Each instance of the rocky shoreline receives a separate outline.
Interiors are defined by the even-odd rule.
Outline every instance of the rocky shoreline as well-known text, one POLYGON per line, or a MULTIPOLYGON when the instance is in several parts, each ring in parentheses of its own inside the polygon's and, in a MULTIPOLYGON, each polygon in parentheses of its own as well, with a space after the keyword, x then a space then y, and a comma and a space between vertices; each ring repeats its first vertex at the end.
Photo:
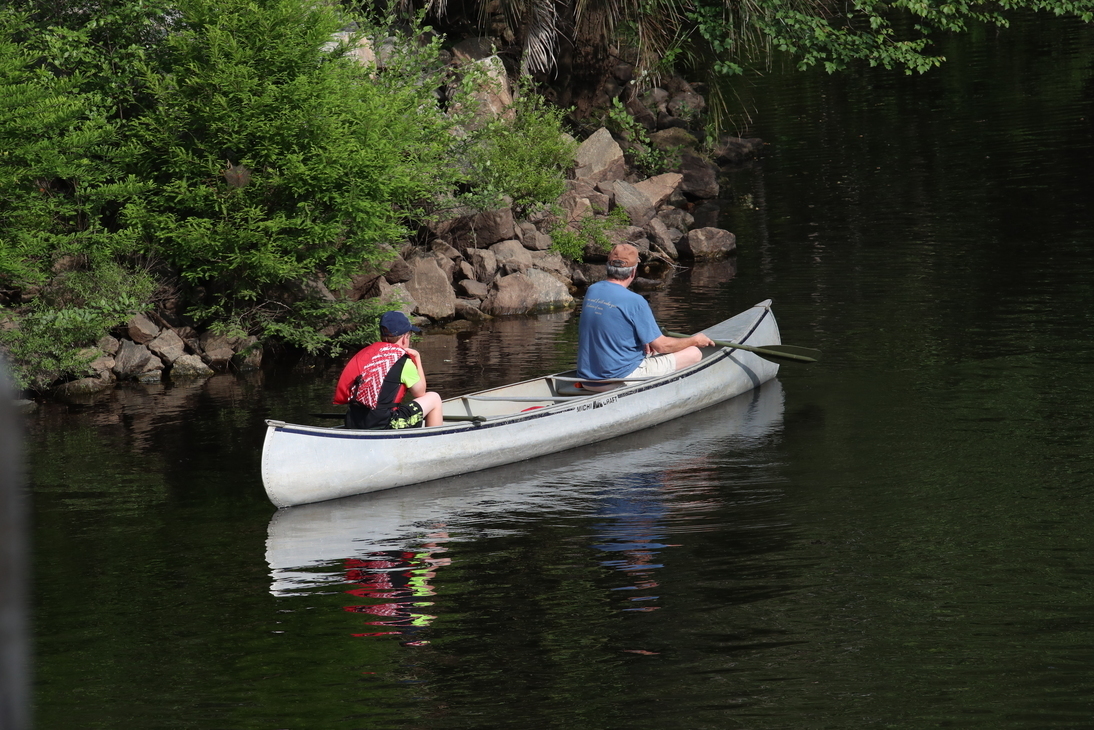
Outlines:
MULTIPOLYGON (((392 247, 384 263, 360 272, 339 296, 351 300, 373 299, 401 310, 423 327, 569 308, 587 285, 602 277, 606 251, 617 242, 632 242, 642 254, 641 277, 656 280, 672 273, 679 260, 708 260, 733 255, 736 245, 734 233, 716 227, 721 168, 755 158, 762 149, 762 140, 727 137, 701 148, 698 134, 688 129, 688 120, 705 105, 703 97, 682 79, 674 79, 668 88, 656 88, 627 102, 626 110, 647 133, 642 141, 616 137, 602 126, 577 146, 567 190, 553 205, 521 219, 511 208, 471 212, 431 224, 413 239, 392 247), (635 172, 634 155, 653 148, 661 155, 669 172, 644 178, 635 172), (584 243, 579 261, 564 257, 557 242, 564 237, 584 243)), ((168 309, 135 318, 83 354, 92 359, 85 376, 56 386, 53 393, 62 396, 95 393, 122 379, 148 383, 207 377, 218 371, 257 369, 263 362, 263 346, 255 337, 230 337, 176 325, 168 309)), ((333 301, 337 298, 320 280, 303 284, 312 293, 333 301)), ((616 72, 626 84, 626 67, 616 72)))

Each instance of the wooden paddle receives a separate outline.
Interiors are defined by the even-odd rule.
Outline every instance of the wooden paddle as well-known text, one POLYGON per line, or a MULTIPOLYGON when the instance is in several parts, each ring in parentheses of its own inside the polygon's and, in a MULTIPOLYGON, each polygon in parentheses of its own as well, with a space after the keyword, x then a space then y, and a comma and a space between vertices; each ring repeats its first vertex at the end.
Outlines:
MULTIPOLYGON (((766 359, 774 361, 787 361, 805 363, 817 362, 821 351, 811 348, 788 345, 773 345, 761 347, 757 347, 726 341, 712 340, 716 346, 743 350, 752 352, 766 359)), ((670 337, 685 338, 690 337, 690 335, 662 330, 663 334, 670 337)))

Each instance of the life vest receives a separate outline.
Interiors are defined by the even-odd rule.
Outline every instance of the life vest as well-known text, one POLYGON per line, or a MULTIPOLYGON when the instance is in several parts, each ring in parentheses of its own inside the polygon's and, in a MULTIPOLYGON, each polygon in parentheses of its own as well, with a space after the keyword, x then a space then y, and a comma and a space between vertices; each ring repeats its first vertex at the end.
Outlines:
POLYGON ((403 348, 384 342, 376 342, 358 352, 350 361, 342 372, 333 400, 335 404, 353 404, 372 409, 389 409, 399 404, 406 393, 406 387, 401 381, 402 368, 407 354, 403 348))

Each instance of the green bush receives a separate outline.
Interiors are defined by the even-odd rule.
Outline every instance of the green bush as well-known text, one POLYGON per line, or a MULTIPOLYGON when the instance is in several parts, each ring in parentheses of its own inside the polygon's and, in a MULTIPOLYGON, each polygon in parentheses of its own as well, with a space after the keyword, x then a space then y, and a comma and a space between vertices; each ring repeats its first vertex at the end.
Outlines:
POLYGON ((562 119, 566 111, 550 107, 544 99, 525 87, 513 103, 511 119, 503 115, 487 124, 476 136, 476 143, 470 147, 470 171, 467 183, 479 201, 478 207, 501 207, 503 198, 508 198, 517 215, 522 216, 534 207, 552 202, 565 192, 565 177, 572 164, 576 144, 563 130, 562 119))
POLYGON ((80 374, 97 353, 88 354, 86 350, 111 329, 126 322, 134 315, 150 308, 148 301, 155 287, 155 280, 146 271, 107 264, 95 269, 69 272, 56 278, 28 308, 11 317, 15 329, 0 329, 0 346, 9 354, 16 383, 21 388, 44 389, 67 374, 80 374))

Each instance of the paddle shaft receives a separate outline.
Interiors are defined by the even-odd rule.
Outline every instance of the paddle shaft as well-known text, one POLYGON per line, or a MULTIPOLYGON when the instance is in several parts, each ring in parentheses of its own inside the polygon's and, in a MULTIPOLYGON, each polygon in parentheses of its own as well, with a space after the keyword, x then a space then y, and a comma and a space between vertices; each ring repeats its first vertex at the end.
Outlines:
MULTIPOLYGON (((485 417, 476 415, 444 415, 443 418, 446 421, 457 421, 480 422, 487 420, 485 417)), ((310 416, 317 418, 344 419, 346 413, 311 413, 310 416)))
MULTIPOLYGON (((795 346, 783 345, 772 345, 764 347, 756 347, 728 341, 712 340, 716 346, 748 351, 770 360, 781 360, 804 363, 810 363, 817 362, 817 358, 820 354, 819 350, 795 346)), ((663 331, 665 335, 678 338, 686 338, 691 336, 680 333, 663 331)))

